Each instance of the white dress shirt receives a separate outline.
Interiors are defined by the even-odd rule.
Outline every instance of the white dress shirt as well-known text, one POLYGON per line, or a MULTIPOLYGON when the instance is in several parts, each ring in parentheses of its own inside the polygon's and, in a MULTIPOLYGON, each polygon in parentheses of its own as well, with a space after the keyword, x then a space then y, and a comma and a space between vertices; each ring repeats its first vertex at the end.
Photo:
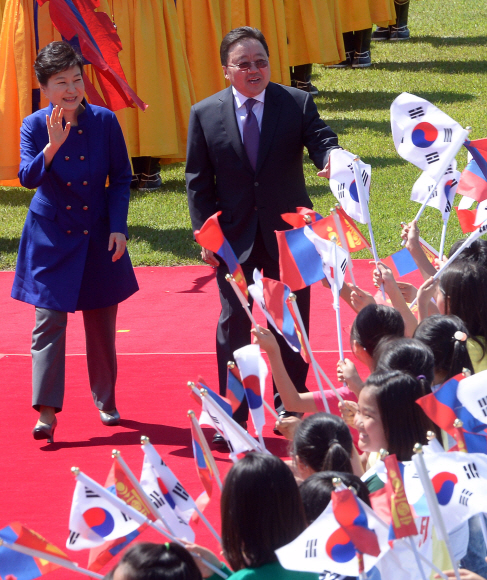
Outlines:
MULTIPOLYGON (((243 125, 247 114, 247 110, 245 104, 249 97, 245 97, 232 86, 232 90, 234 97, 234 103, 236 118, 242 141, 243 143, 243 125)), ((265 88, 261 93, 253 98, 257 101, 254 105, 252 109, 256 117, 260 131, 261 131, 264 106, 265 92, 265 88)))

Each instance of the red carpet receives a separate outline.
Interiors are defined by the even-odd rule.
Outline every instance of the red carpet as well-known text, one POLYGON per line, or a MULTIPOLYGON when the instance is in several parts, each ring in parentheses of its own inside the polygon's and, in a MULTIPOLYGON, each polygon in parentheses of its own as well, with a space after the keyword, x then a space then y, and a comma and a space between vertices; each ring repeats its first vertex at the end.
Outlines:
MULTIPOLYGON (((3 443, 0 453, 0 480, 2 484, 0 528, 14 521, 20 521, 63 549, 67 538, 69 513, 74 484, 69 468, 74 465, 99 482, 104 483, 111 465, 111 449, 117 448, 138 477, 143 455, 139 447, 141 435, 146 434, 194 498, 203 491, 194 466, 187 410, 195 406, 185 384, 200 374, 216 389, 215 327, 219 312, 219 302, 213 271, 204 265, 172 268, 137 268, 136 272, 141 291, 119 306, 117 342, 119 373, 117 388, 117 404, 123 419, 120 427, 108 428, 101 425, 98 414, 93 405, 88 385, 81 314, 70 315, 67 338, 66 393, 65 404, 52 445, 34 441, 30 434, 38 415, 31 408, 31 381, 30 338, 34 320, 33 307, 10 299, 13 272, 0 272, 1 333, 0 338, 0 372, 3 397, 0 436, 3 443)), ((310 340, 318 361, 335 384, 338 355, 335 318, 330 291, 316 284, 312 289, 312 314, 310 340)), ((270 451, 282 457, 287 456, 287 441, 272 434, 273 421, 269 415, 264 439, 270 451)), ((368 260, 354 261, 354 271, 358 284, 369 291, 373 291, 368 260)), ((342 302, 342 322, 345 349, 349 348, 348 333, 355 314, 342 302)), ((196 529, 197 541, 219 551, 213 538, 200 522, 196 529)), ((219 529, 218 499, 216 493, 206 512, 211 522, 219 529)), ((230 468, 228 454, 214 450, 214 455, 223 474, 230 468)), ((70 552, 72 559, 84 566, 87 562, 88 552, 70 552)), ((59 569, 51 574, 52 580, 72 578, 74 574, 59 569)), ((161 537, 147 530, 141 539, 159 541, 161 537)), ((311 371, 309 377, 309 390, 318 390, 311 371)), ((271 402, 272 386, 268 385, 267 398, 271 402)))

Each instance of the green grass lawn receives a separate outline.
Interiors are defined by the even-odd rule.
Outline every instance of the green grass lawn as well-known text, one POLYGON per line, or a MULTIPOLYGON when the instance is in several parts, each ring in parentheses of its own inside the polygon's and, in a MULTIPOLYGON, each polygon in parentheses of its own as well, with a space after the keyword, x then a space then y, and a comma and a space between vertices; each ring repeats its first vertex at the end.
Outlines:
MULTIPOLYGON (((464 126, 472 126, 472 139, 487 137, 487 3, 468 0, 411 0, 409 25, 413 39, 407 42, 373 44, 373 67, 362 70, 327 69, 315 64, 313 82, 320 90, 316 102, 321 115, 338 134, 341 145, 372 165, 372 182, 370 206, 373 227, 379 255, 385 257, 400 248, 400 221, 411 221, 420 205, 409 200, 411 188, 421 171, 399 157, 395 151, 390 130, 389 107, 394 98, 404 90, 429 100, 464 126)), ((133 194, 129 210, 130 252, 134 265, 173 265, 198 263, 199 249, 193 242, 184 186, 184 164, 176 164, 162 169, 163 187, 155 192, 133 194)), ((22 226, 33 192, 11 188, 0 188, 0 269, 13 269, 22 226)), ((316 210, 326 214, 335 202, 327 181, 316 176, 316 169, 306 156, 305 167, 307 185, 316 210)), ((442 223, 438 210, 427 208, 420 222, 421 235, 438 250, 442 223)), ((449 221, 446 249, 462 235, 454 213, 449 221)), ((457 157, 459 170, 466 165, 466 151, 462 150, 457 157)), ((369 257, 367 251, 354 256, 369 257)))

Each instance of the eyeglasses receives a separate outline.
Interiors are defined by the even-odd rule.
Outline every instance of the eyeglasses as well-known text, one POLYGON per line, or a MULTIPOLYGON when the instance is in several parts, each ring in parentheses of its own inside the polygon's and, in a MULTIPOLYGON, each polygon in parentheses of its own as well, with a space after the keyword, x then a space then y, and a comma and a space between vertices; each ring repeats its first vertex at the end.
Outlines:
POLYGON ((237 68, 241 71, 245 72, 249 70, 253 64, 259 69, 263 69, 268 67, 269 61, 264 59, 258 59, 260 60, 250 62, 246 61, 235 65, 231 64, 230 64, 226 66, 237 68))

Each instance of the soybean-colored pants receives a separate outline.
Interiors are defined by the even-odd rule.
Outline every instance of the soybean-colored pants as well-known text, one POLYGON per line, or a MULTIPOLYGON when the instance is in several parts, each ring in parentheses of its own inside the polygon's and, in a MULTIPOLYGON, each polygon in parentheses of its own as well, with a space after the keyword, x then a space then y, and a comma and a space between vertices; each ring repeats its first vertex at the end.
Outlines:
MULTIPOLYGON (((32 336, 33 390, 33 407, 38 411, 41 405, 52 407, 58 412, 62 410, 65 386, 65 357, 67 313, 55 310, 36 307, 36 321, 32 336)), ((117 365, 115 345, 116 320, 118 304, 109 307, 83 311, 89 380, 93 398, 97 408, 104 411, 111 411, 116 408, 115 399, 115 386, 117 374, 117 365)))

